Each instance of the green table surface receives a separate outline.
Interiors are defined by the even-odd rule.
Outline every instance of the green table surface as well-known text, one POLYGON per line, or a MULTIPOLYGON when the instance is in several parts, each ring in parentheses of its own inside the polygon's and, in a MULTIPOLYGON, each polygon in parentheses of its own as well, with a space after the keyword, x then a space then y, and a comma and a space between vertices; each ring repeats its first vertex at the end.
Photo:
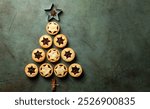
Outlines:
POLYGON ((33 79, 28 78, 24 73, 24 67, 29 63, 33 62, 31 55, 33 49, 40 47, 38 43, 39 37, 44 34, 46 34, 45 27, 47 23, 47 16, 43 9, 50 8, 51 3, 54 3, 56 7, 63 10, 63 14, 61 14, 60 19, 61 33, 66 34, 68 38, 69 42, 68 46, 74 49, 77 55, 74 61, 81 64, 84 70, 84 75, 77 79, 73 78, 68 75, 66 78, 62 79, 57 78, 58 86, 56 91, 63 92, 71 92, 75 91, 79 92, 96 91, 150 91, 150 20, 150 0, 0 0, 0 91, 51 91, 50 82, 53 77, 46 79, 43 78, 39 75, 33 79))

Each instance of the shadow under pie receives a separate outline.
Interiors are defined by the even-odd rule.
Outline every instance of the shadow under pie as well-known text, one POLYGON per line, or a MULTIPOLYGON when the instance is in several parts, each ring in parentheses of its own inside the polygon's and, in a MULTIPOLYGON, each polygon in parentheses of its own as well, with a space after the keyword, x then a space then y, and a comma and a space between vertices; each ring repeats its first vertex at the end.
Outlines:
POLYGON ((49 77, 44 77, 40 76, 45 80, 50 81, 51 79, 55 78, 55 75, 53 74, 49 77))
POLYGON ((38 81, 39 77, 39 74, 38 74, 34 77, 26 77, 31 81, 35 81, 33 82, 38 81))
POLYGON ((80 80, 84 78, 85 76, 84 70, 81 75, 78 77, 72 77, 76 80, 80 80))
POLYGON ((59 79, 63 81, 67 81, 68 77, 69 74, 68 74, 64 77, 56 77, 59 79))

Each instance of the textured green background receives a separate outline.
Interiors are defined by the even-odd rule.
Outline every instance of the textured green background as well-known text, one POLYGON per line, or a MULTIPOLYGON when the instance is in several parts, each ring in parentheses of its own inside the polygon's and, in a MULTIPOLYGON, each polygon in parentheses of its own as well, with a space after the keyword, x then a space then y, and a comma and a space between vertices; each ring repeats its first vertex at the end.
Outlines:
POLYGON ((61 32, 67 35, 69 42, 68 46, 73 48, 77 54, 76 62, 80 63, 83 67, 84 71, 84 75, 79 79, 74 79, 69 76, 64 79, 57 79, 59 84, 60 84, 56 91, 150 91, 150 21, 150 0, 0 0, 0 91, 51 91, 50 84, 51 78, 45 79, 38 75, 38 77, 34 79, 27 78, 24 73, 24 68, 26 64, 32 62, 31 55, 32 50, 39 47, 38 40, 41 35, 46 34, 45 27, 47 23, 47 16, 43 9, 49 8, 51 3, 53 3, 59 8, 63 10, 63 13, 60 18, 61 32))

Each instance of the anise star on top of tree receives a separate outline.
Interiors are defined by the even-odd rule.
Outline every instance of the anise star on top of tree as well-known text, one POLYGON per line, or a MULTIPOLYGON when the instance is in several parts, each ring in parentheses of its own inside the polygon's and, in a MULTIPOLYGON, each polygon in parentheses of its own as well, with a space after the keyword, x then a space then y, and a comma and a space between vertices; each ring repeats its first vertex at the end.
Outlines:
POLYGON ((63 44, 64 39, 61 37, 56 39, 58 40, 57 41, 59 45, 63 44))
POLYGON ((49 45, 47 44, 51 41, 47 38, 44 38, 43 36, 43 40, 40 42, 43 42, 43 45, 49 45))
POLYGON ((64 57, 65 55, 67 59, 68 58, 71 57, 72 52, 71 54, 70 51, 65 51, 64 57))
POLYGON ((32 66, 28 68, 28 71, 30 74, 35 73, 35 68, 32 66))
POLYGON ((41 59, 40 58, 43 56, 41 54, 43 53, 38 51, 35 53, 34 52, 35 58, 41 59))
POLYGON ((79 73, 79 67, 78 69, 76 65, 75 67, 72 67, 72 73, 76 74, 79 73))

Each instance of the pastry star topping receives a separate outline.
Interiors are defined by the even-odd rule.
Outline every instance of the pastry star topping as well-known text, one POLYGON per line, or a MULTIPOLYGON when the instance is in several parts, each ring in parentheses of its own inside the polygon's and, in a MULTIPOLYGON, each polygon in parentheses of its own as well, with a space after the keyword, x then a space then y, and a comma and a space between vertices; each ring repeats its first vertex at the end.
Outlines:
POLYGON ((65 51, 64 57, 65 55, 67 59, 68 58, 70 57, 71 59, 71 54, 73 54, 69 52, 71 51, 65 51))
POLYGON ((41 59, 40 58, 43 56, 41 54, 43 53, 38 51, 35 53, 34 52, 35 58, 41 59))
POLYGON ((43 40, 40 42, 43 42, 43 45, 49 45, 47 44, 51 41, 47 38, 43 37, 43 40))
POLYGON ((51 74, 51 69, 49 65, 47 65, 43 67, 42 71, 45 72, 45 76, 49 74, 50 72, 51 74))
POLYGON ((56 70, 58 74, 64 74, 66 72, 66 68, 62 65, 59 65, 56 70))
POLYGON ((57 43, 58 41, 59 45, 63 44, 64 39, 61 37, 59 38, 57 38, 57 43))
POLYGON ((55 5, 53 4, 52 3, 50 9, 45 9, 46 12, 48 16, 48 21, 52 20, 53 19, 57 20, 58 22, 59 20, 59 16, 58 15, 63 11, 59 9, 57 9, 53 6, 55 5))
POLYGON ((28 68, 28 71, 30 74, 35 73, 35 68, 32 66, 28 68))
POLYGON ((50 51, 52 52, 48 55, 52 58, 50 59, 55 59, 57 56, 57 52, 53 50, 54 51, 50 51))
POLYGON ((73 72, 75 76, 78 72, 79 74, 79 67, 78 69, 76 65, 75 67, 72 67, 72 74, 73 72))

